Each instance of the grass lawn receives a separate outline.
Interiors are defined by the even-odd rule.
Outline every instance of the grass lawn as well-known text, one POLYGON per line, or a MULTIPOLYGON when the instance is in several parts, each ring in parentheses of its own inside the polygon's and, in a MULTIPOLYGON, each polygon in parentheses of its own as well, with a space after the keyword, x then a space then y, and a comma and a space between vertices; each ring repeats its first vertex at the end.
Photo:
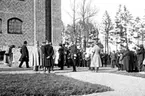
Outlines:
POLYGON ((101 92, 109 91, 113 91, 114 90, 110 88, 105 86, 94 84, 84 82, 80 81, 70 78, 59 75, 51 74, 0 74, 0 96, 64 96, 77 95, 81 95, 94 93, 101 92))

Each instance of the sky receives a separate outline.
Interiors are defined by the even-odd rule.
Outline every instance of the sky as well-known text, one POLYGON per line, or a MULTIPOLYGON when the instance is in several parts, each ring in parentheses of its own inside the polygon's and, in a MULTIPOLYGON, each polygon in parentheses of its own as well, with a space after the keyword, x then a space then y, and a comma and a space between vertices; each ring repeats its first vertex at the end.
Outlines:
MULTIPOLYGON (((137 17, 138 16, 142 18, 145 14, 145 4, 144 6, 145 2, 144 4, 145 1, 141 0, 92 0, 92 6, 96 6, 94 7, 97 8, 99 10, 97 14, 94 19, 96 23, 97 22, 100 23, 105 12, 105 10, 107 10, 111 18, 114 19, 115 16, 120 4, 122 5, 126 5, 127 8, 134 17, 137 17)), ((72 22, 72 17, 68 14, 72 14, 70 15, 74 14, 72 13, 70 0, 61 0, 62 7, 61 5, 62 13, 62 20, 64 24, 64 25, 71 24, 72 22)), ((76 0, 76 3, 80 2, 82 0, 76 0)), ((88 1, 90 0, 86 0, 88 1)))

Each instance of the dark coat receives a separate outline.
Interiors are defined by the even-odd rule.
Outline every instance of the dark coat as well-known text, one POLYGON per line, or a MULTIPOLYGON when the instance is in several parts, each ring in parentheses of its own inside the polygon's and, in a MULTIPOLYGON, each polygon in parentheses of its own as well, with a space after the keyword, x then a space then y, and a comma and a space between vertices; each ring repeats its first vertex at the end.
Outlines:
POLYGON ((124 51, 122 60, 123 60, 124 69, 127 71, 129 71, 129 59, 130 61, 129 51, 127 50, 125 51, 124 51))
POLYGON ((123 54, 123 59, 122 57, 123 61, 124 67, 127 72, 132 72, 135 68, 135 59, 134 61, 135 57, 134 52, 132 51, 126 50, 123 54))
POLYGON ((51 67, 52 66, 52 62, 51 62, 53 58, 54 51, 52 46, 48 44, 49 45, 45 45, 45 50, 44 48, 45 52, 45 56, 44 54, 45 58, 44 67, 51 67), (49 56, 51 58, 46 58, 49 56))
POLYGON ((143 62, 144 58, 144 54, 145 52, 143 47, 142 47, 138 50, 137 51, 137 56, 138 64, 141 64, 143 62))
MULTIPOLYGON (((62 67, 64 66, 64 59, 65 61, 64 57, 65 53, 64 54, 65 50, 64 47, 61 46, 58 51, 59 53, 59 60, 58 67, 62 67)), ((64 68, 62 68, 62 69, 63 69, 64 68)))
POLYGON ((29 61, 29 53, 26 45, 23 45, 20 50, 21 56, 19 60, 20 61, 24 60, 25 61, 29 61))
POLYGON ((130 51, 129 54, 130 58, 129 63, 129 71, 132 72, 134 71, 136 66, 135 65, 135 53, 132 51, 130 51))
POLYGON ((72 58, 74 57, 74 54, 77 54, 77 46, 76 45, 72 45, 70 48, 71 59, 72 58))
POLYGON ((45 59, 44 60, 45 56, 45 46, 44 45, 40 47, 40 64, 43 68, 44 67, 45 59))

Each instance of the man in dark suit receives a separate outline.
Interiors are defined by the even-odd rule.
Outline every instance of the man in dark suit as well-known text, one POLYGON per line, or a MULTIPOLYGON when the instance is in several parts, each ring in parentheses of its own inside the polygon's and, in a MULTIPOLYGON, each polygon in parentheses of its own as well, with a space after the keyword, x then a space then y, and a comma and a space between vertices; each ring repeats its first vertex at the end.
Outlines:
POLYGON ((24 41, 24 45, 22 47, 20 51, 21 52, 21 56, 19 60, 20 61, 21 61, 19 65, 19 68, 21 68, 24 61, 26 62, 26 67, 29 68, 29 63, 28 65, 29 59, 29 53, 27 47, 27 41, 24 41))
MULTIPOLYGON (((54 48, 53 50, 53 55, 51 59, 51 70, 54 71, 54 48)), ((53 43, 49 42, 49 45, 53 48, 52 44, 53 43)))
POLYGON ((77 50, 77 46, 74 44, 73 43, 70 47, 70 50, 71 58, 73 62, 72 61, 73 65, 72 63, 73 68, 73 72, 76 72, 76 62, 77 50))
POLYGON ((62 44, 60 44, 60 47, 58 51, 59 53, 59 64, 58 65, 61 69, 62 71, 64 68, 64 59, 65 61, 64 54, 65 56, 64 51, 65 50, 62 44))
POLYGON ((47 69, 49 73, 50 73, 52 65, 52 61, 54 52, 53 47, 47 42, 49 41, 46 41, 45 50, 45 64, 44 62, 45 72, 46 70, 47 69))

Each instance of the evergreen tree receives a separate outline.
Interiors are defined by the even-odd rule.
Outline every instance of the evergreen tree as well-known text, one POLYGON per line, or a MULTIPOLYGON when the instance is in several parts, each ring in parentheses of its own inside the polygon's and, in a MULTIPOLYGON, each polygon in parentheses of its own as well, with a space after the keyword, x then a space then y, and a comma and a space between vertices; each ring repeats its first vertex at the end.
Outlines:
POLYGON ((127 10, 126 6, 123 6, 123 8, 120 4, 119 8, 118 12, 117 12, 115 21, 116 25, 115 29, 117 30, 116 35, 118 35, 120 39, 120 42, 117 43, 121 45, 120 46, 128 47, 128 44, 131 43, 130 36, 130 31, 131 33, 130 29, 130 25, 131 27, 133 17, 132 16, 129 11, 130 10, 127 10))

